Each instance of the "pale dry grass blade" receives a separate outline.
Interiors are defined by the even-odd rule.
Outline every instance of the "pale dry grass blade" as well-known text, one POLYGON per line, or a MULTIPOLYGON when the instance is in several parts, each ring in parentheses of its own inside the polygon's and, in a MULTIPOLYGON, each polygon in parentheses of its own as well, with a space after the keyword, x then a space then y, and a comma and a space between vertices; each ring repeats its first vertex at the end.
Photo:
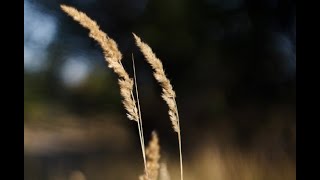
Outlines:
MULTIPOLYGON (((138 85, 137 84, 136 76, 135 63, 133 53, 132 56, 132 60, 134 76, 134 80, 136 96, 138 108, 138 112, 139 116, 138 125, 139 133, 140 137, 141 147, 145 147, 144 138, 142 122, 141 110, 140 106, 139 97, 138 85)), ((148 173, 146 168, 147 168, 146 159, 145 151, 143 148, 142 153, 143 153, 145 169, 146 173, 148 173)))
POLYGON ((147 169, 146 174, 143 175, 138 178, 141 180, 158 180, 160 166, 159 164, 160 154, 160 150, 159 139, 155 131, 153 133, 152 131, 152 136, 150 141, 146 150, 147 164, 147 169))
POLYGON ((174 131, 177 132, 178 138, 179 147, 180 161, 181 180, 183 180, 183 165, 182 161, 181 132, 179 118, 178 110, 175 98, 177 96, 176 95, 171 84, 164 71, 162 63, 160 59, 156 57, 155 53, 152 50, 150 46, 143 42, 142 42, 140 37, 133 33, 134 38, 137 45, 144 56, 146 60, 151 66, 153 68, 154 72, 153 74, 155 78, 161 86, 162 88, 162 97, 167 104, 169 108, 168 112, 174 131))

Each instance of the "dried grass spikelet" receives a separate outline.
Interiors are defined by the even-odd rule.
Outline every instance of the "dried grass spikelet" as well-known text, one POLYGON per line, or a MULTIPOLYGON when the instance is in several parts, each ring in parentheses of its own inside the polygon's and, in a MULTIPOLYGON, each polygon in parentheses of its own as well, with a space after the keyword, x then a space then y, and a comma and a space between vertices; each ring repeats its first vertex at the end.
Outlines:
POLYGON ((178 113, 176 106, 175 99, 176 95, 170 82, 168 78, 166 77, 161 60, 156 57, 152 50, 146 43, 142 42, 140 38, 135 34, 133 32, 133 35, 135 39, 137 45, 140 49, 148 63, 150 64, 154 71, 154 75, 155 79, 159 82, 162 88, 162 97, 168 105, 169 109, 168 113, 173 126, 174 131, 179 132, 180 132, 178 113))
POLYGON ((135 39, 136 45, 137 45, 147 61, 151 66, 153 68, 154 72, 153 74, 156 80, 158 81, 162 88, 162 97, 167 104, 169 108, 169 109, 168 113, 173 126, 174 131, 177 132, 178 136, 179 149, 180 159, 180 174, 181 180, 183 180, 183 172, 182 151, 181 134, 179 118, 178 110, 177 105, 175 99, 176 95, 170 82, 168 78, 166 77, 161 60, 158 58, 156 56, 152 50, 151 47, 146 44, 147 43, 142 42, 140 37, 133 33, 133 35, 135 39))
POLYGON ((159 163, 160 155, 160 151, 159 140, 157 135, 155 131, 154 132, 153 130, 151 139, 149 142, 148 146, 146 150, 147 164, 147 174, 145 174, 139 177, 140 180, 158 180, 160 166, 159 163))
MULTIPOLYGON (((109 37, 101 30, 95 21, 88 17, 85 13, 81 12, 74 8, 65 5, 61 5, 62 10, 72 17, 76 21, 81 25, 89 30, 89 36, 98 42, 101 47, 102 48, 105 60, 108 62, 108 67, 110 68, 119 76, 118 81, 120 88, 120 93, 123 98, 122 102, 127 112, 127 117, 131 120, 136 121, 138 125, 139 135, 144 163, 145 169, 146 171, 146 165, 145 146, 144 144, 143 133, 141 115, 140 110, 138 110, 133 92, 133 87, 134 83, 133 79, 130 78, 128 74, 125 70, 121 62, 122 56, 121 52, 119 50, 115 41, 109 37)), ((140 102, 139 101, 138 96, 136 101, 140 102)))
POLYGON ((105 33, 101 30, 95 21, 88 17, 85 13, 81 12, 74 8, 66 5, 61 5, 62 10, 72 17, 76 21, 81 25, 86 28, 90 31, 89 36, 98 42, 102 49, 106 60, 108 63, 108 67, 112 69, 119 77, 118 81, 120 88, 120 93, 123 98, 123 104, 128 113, 126 114, 130 120, 138 121, 139 115, 138 117, 138 112, 135 101, 132 94, 133 88, 133 80, 131 79, 121 63, 122 55, 117 46, 116 42, 112 39, 105 33))
POLYGON ((166 163, 161 163, 160 165, 159 176, 159 180, 169 180, 171 179, 168 171, 166 163))

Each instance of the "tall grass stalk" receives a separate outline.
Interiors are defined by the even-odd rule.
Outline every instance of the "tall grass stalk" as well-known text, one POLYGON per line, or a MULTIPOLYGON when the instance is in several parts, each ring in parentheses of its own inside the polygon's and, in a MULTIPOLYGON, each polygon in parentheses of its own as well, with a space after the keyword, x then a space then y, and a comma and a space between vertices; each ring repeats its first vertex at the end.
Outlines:
MULTIPOLYGON (((85 13, 81 12, 74 8, 66 5, 61 5, 61 9, 70 16, 81 25, 90 31, 89 36, 98 42, 101 47, 103 51, 105 60, 108 62, 108 67, 110 68, 119 76, 118 81, 120 88, 120 93, 123 98, 123 104, 127 112, 127 117, 131 120, 136 121, 138 125, 139 136, 143 158, 145 172, 147 172, 146 162, 145 147, 143 136, 143 133, 141 116, 140 105, 138 110, 133 92, 133 86, 134 82, 133 81, 125 70, 121 62, 122 56, 121 52, 118 49, 116 42, 112 39, 105 33, 101 30, 95 21, 88 17, 85 13)), ((137 85, 136 87, 136 94, 138 99, 137 85)))
POLYGON ((176 96, 175 91, 174 91, 169 79, 167 77, 164 70, 163 65, 160 59, 156 57, 155 53, 154 53, 149 45, 141 41, 141 38, 136 35, 137 34, 132 33, 134 37, 136 44, 137 45, 144 56, 146 60, 151 66, 154 71, 153 75, 158 82, 162 88, 162 97, 167 104, 169 108, 168 113, 174 130, 177 134, 178 138, 179 149, 180 165, 180 176, 181 180, 183 180, 183 170, 182 149, 181 133, 180 124, 178 110, 176 100, 175 101, 176 96))

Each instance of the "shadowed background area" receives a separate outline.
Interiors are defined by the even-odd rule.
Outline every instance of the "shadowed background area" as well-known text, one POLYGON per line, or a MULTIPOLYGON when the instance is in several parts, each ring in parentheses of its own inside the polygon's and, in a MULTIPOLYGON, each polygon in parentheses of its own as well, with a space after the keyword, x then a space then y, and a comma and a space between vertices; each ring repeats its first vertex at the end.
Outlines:
POLYGON ((295 179, 296 131, 296 1, 282 0, 143 0, 68 0, 62 1, 24 0, 24 138, 25 180, 104 179, 137 179, 143 171, 143 164, 136 123, 127 119, 122 104, 116 75, 107 67, 99 45, 88 37, 88 32, 60 10, 60 4, 71 5, 84 12, 98 23, 103 31, 116 41, 124 57, 122 62, 129 73, 133 74, 131 54, 135 57, 137 76, 145 137, 147 141, 154 129, 159 133, 162 161, 166 162, 172 179, 179 179, 178 160, 178 146, 176 136, 172 129, 165 102, 160 97, 161 89, 152 76, 152 71, 135 45, 131 32, 135 33, 151 46, 163 63, 167 74, 176 92, 182 132, 183 151, 185 167, 185 179, 219 179, 223 180, 244 179, 262 180, 267 179, 295 179))

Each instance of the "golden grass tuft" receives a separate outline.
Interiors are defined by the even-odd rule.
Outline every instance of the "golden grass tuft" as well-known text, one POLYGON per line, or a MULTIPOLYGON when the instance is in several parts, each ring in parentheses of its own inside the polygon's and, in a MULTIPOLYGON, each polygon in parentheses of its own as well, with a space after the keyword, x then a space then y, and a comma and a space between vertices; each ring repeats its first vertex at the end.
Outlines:
POLYGON ((141 180, 158 180, 160 166, 159 162, 160 156, 160 150, 159 139, 155 131, 153 133, 152 131, 152 136, 150 141, 146 150, 147 164, 147 169, 146 174, 143 175, 138 178, 141 180))
POLYGON ((166 163, 161 163, 160 165, 159 176, 159 180, 169 180, 171 179, 168 171, 166 163))

